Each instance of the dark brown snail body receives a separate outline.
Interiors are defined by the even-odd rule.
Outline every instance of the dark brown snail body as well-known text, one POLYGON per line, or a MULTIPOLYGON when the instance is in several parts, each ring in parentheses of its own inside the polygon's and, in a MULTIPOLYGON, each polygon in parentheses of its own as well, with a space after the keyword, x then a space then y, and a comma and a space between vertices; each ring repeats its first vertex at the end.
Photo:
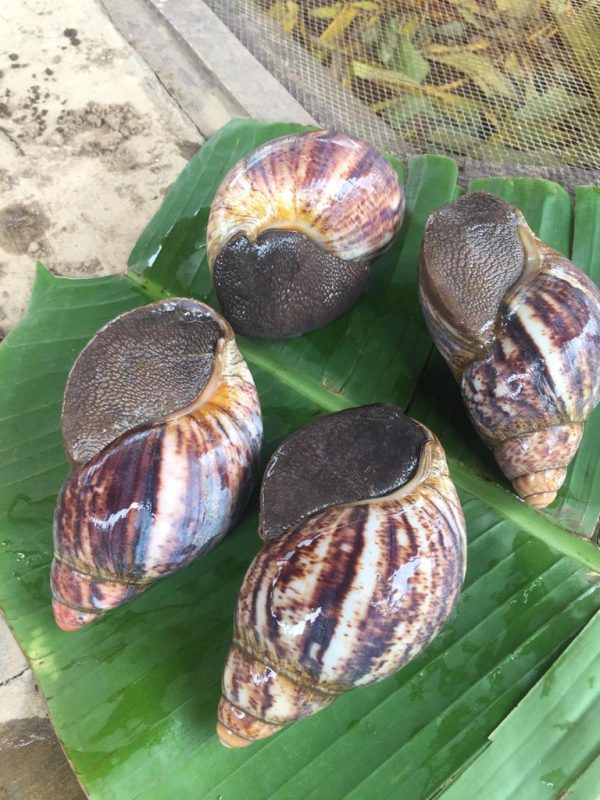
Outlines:
POLYGON ((444 453, 437 439, 423 426, 409 419, 394 405, 372 405, 332 414, 304 427, 280 446, 267 466, 261 492, 260 536, 266 543, 249 568, 239 594, 232 645, 224 672, 217 730, 223 744, 237 748, 275 733, 287 723, 315 713, 353 687, 368 685, 387 677, 416 655, 432 640, 454 607, 464 575, 466 552, 464 519, 455 488, 448 475, 444 453))
POLYGON ((207 232, 209 264, 222 311, 237 332, 250 336, 269 338, 289 338, 325 325, 348 310, 367 288, 371 261, 387 247, 402 223, 405 197, 394 170, 372 145, 341 133, 319 131, 294 134, 270 141, 240 161, 226 175, 212 203, 207 232))
POLYGON ((57 501, 54 524, 55 555, 52 566, 53 609, 58 625, 67 631, 77 629, 145 591, 153 582, 187 565, 220 541, 243 509, 251 490, 262 439, 262 422, 257 394, 249 371, 238 350, 229 324, 208 306, 191 300, 170 300, 139 308, 120 316, 101 329, 82 352, 71 370, 65 394, 62 417, 65 448, 74 468, 66 480, 57 501))
POLYGON ((420 296, 424 314, 436 344, 459 382, 463 399, 475 427, 520 496, 531 506, 544 507, 553 501, 579 445, 585 420, 600 398, 600 293, 591 280, 567 259, 535 237, 519 211, 495 196, 481 191, 464 197, 432 214, 427 222, 419 272, 420 296))

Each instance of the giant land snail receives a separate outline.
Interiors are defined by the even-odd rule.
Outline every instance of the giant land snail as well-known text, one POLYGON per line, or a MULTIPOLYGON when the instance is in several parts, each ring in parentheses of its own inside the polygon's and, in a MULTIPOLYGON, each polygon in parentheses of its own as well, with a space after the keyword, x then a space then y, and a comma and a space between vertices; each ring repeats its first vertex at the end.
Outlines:
POLYGON ((337 132, 317 131, 293 134, 272 140, 246 156, 227 173, 213 200, 207 229, 208 261, 222 311, 237 332, 253 337, 288 338, 324 326, 351 308, 368 286, 371 261, 388 247, 402 223, 405 198, 394 169, 376 149, 364 141, 337 132))
POLYGON ((262 437, 262 418, 253 379, 237 348, 231 328, 222 317, 206 305, 192 300, 174 299, 145 306, 126 313, 104 326, 84 349, 71 369, 64 397, 62 420, 65 448, 73 467, 58 497, 54 523, 55 552, 52 567, 53 609, 58 626, 66 630, 77 629, 145 591, 153 582, 189 564, 219 542, 245 507, 255 477, 262 437))
POLYGON ((346 691, 382 680, 416 656, 440 630, 456 603, 465 572, 466 549, 464 516, 439 442, 427 428, 405 416, 398 407, 380 404, 350 409, 316 420, 290 437, 275 452, 266 468, 261 491, 259 533, 265 544, 248 569, 237 601, 232 644, 224 671, 217 729, 222 744, 240 748, 277 732, 288 723, 316 713, 346 691))
POLYGON ((491 193, 471 193, 433 213, 426 224, 419 274, 420 299, 433 339, 459 383, 463 399, 477 432, 494 453, 497 462, 518 493, 530 505, 543 508, 554 500, 581 441, 585 421, 600 399, 600 293, 592 281, 569 260, 534 236, 520 211, 491 193))

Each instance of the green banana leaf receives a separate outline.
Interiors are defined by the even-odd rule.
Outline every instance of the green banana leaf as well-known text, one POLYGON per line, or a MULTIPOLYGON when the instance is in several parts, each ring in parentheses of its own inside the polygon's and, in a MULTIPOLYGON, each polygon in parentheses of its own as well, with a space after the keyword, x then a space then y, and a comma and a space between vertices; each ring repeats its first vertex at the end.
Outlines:
MULTIPOLYGON (((56 628, 50 608, 49 567, 52 556, 51 522, 56 494, 67 472, 60 431, 60 405, 67 373, 80 350, 101 325, 126 309, 169 295, 192 295, 214 303, 205 257, 205 229, 211 198, 228 167, 260 143, 299 127, 238 120, 227 125, 193 157, 132 251, 129 275, 87 280, 57 279, 39 264, 32 300, 25 318, 0 347, 0 607, 33 667, 59 737, 86 792, 96 800, 171 800, 174 796, 218 800, 302 800, 313 798, 484 798, 569 798, 595 800, 600 772, 600 742, 592 711, 600 699, 598 622, 600 554, 594 539, 600 513, 600 412, 589 419, 584 440, 557 501, 542 515, 517 500, 466 419, 451 375, 433 348, 417 303, 416 268, 425 219, 431 211, 459 195, 456 164, 437 155, 413 158, 405 168, 390 158, 407 190, 407 220, 398 242, 375 264, 370 291, 350 313, 321 330, 287 342, 239 341, 258 386, 265 419, 265 460, 282 438, 317 415, 368 402, 393 401, 433 428, 445 445, 469 526, 468 572, 459 605, 443 632, 416 660, 382 683, 349 693, 322 712, 240 752, 223 749, 215 735, 215 717, 237 592, 248 564, 258 550, 256 497, 240 523, 215 551, 96 624, 71 634, 56 628)), ((468 189, 489 189, 519 205, 535 231, 600 280, 600 189, 579 187, 573 201, 561 187, 545 181, 499 179, 476 181, 468 189)))

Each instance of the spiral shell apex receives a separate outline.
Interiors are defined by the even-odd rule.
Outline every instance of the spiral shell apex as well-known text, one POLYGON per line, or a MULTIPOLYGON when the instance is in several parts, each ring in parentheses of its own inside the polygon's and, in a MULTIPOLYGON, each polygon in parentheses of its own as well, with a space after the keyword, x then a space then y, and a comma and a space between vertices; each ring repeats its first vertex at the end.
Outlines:
POLYGON ((262 437, 262 415, 252 377, 238 350, 228 323, 208 306, 191 300, 169 300, 127 312, 101 329, 81 353, 70 374, 63 404, 63 429, 65 448, 74 466, 58 497, 54 522, 55 553, 52 568, 53 609, 58 626, 66 630, 75 630, 145 591, 153 582, 189 564, 219 542, 246 505, 257 466, 262 437))
POLYGON ((462 396, 473 424, 517 492, 530 505, 543 508, 554 500, 582 438, 584 422, 600 399, 600 292, 590 279, 570 261, 535 237, 518 210, 491 194, 480 192, 466 196, 432 214, 426 226, 419 275, 420 297, 425 316, 435 342, 459 382, 462 396))
POLYGON ((347 311, 367 288, 370 261, 386 248, 401 225, 405 198, 394 169, 370 144, 341 133, 318 131, 290 135, 268 142, 235 165, 225 177, 213 201, 207 229, 208 258, 221 308, 237 332, 254 337, 287 338, 323 326, 347 311))
POLYGON ((418 654, 435 636, 454 607, 464 577, 466 546, 464 516, 439 442, 426 428, 404 416, 400 409, 389 405, 372 405, 341 412, 315 421, 283 443, 268 464, 261 491, 260 535, 266 543, 249 568, 239 595, 235 617, 233 642, 224 671, 217 731, 223 744, 236 748, 271 735, 288 723, 316 713, 345 691, 384 679, 418 654))

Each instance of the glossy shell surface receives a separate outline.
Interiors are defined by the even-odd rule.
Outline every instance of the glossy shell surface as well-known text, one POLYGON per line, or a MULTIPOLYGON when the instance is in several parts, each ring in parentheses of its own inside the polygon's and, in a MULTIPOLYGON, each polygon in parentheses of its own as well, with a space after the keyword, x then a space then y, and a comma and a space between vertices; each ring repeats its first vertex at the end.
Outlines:
POLYGON ((512 480, 515 489, 530 505, 542 507, 551 503, 564 480, 568 466, 576 452, 583 433, 583 423, 600 399, 600 293, 591 280, 572 263, 535 237, 518 211, 494 196, 479 193, 471 197, 472 217, 463 197, 463 212, 453 217, 451 205, 435 213, 449 215, 450 226, 434 214, 428 222, 421 261, 420 294, 425 316, 435 341, 457 378, 466 407, 479 434, 493 451, 502 470, 512 480), (473 289, 465 288, 462 319, 455 310, 460 304, 459 288, 455 297, 446 277, 437 273, 445 255, 437 240, 452 241, 452 230, 461 226, 462 232, 456 231, 457 248, 444 261, 458 271, 469 265, 473 289), (478 298, 477 308, 471 313, 471 296, 478 298))
MULTIPOLYGON (((175 347, 177 335, 172 327, 194 325, 193 315, 200 309, 211 330, 207 336, 188 330, 185 336, 189 353, 183 353, 179 367, 169 363, 164 367, 173 380, 151 374, 159 359, 149 355, 140 383, 157 386, 154 419, 146 397, 141 404, 108 398, 102 404, 104 415, 101 424, 81 413, 79 421, 71 419, 72 399, 68 392, 84 393, 79 376, 100 368, 96 360, 104 353, 109 376, 123 359, 135 366, 142 328, 125 315, 99 333, 104 342, 93 341, 79 359, 93 355, 93 366, 76 363, 66 398, 64 418, 70 418, 72 435, 67 446, 72 454, 92 453, 90 458, 77 466, 69 475, 58 498, 54 522, 55 556, 51 573, 55 616, 60 627, 73 630, 144 591, 153 581, 183 567, 221 541, 245 505, 255 476, 262 436, 262 419, 253 380, 235 345, 229 326, 211 309, 193 301, 172 301, 137 311, 147 323, 147 315, 156 313, 168 315, 160 321, 161 333, 175 347), (99 449, 111 409, 113 422, 109 430, 119 429, 136 414, 146 419, 99 449), (180 407, 165 415, 164 398, 176 389, 180 407), (208 367, 205 362, 207 341, 213 349, 208 367), (130 351, 122 349, 131 335, 136 340, 130 351), (201 390, 188 406, 184 404, 197 389, 201 390), (204 375, 198 375, 198 364, 204 364, 204 375), (200 346, 202 359, 195 358, 200 346)), ((102 396, 102 390, 92 381, 92 394, 102 396)), ((151 325, 144 334, 153 337, 156 331, 151 325)))
POLYGON ((404 208, 404 195, 394 170, 375 148, 364 141, 337 132, 318 131, 289 135, 270 141, 240 161, 225 177, 213 201, 207 231, 209 264, 212 268, 218 254, 228 242, 243 234, 251 242, 266 230, 287 229, 304 233, 333 255, 345 261, 371 259, 388 245, 401 224, 404 208))
MULTIPOLYGON (((428 430, 404 417, 422 439, 417 460, 390 494, 369 498, 370 481, 363 482, 361 497, 311 513, 309 502, 301 520, 271 536, 250 567, 240 591, 234 626, 234 641, 224 673, 222 700, 219 709, 219 734, 224 744, 238 747, 273 733, 288 722, 310 715, 332 702, 340 693, 381 680, 401 668, 431 641, 454 607, 465 574, 465 524, 457 494, 449 477, 442 447, 428 430)), ((402 414, 393 406, 372 406, 340 413, 344 421, 375 414, 381 418, 380 433, 385 430, 384 416, 402 414)), ((327 483, 328 465, 307 462, 307 469, 327 483)), ((361 454, 365 444, 358 431, 354 451, 344 448, 347 460, 361 454)), ((313 449, 305 439, 295 444, 310 458, 313 449)), ((388 460, 385 437, 378 442, 381 459, 388 460)), ((263 534, 268 525, 269 508, 261 508, 263 534)), ((375 471, 375 484, 387 472, 385 467, 375 471)), ((376 426, 370 425, 369 446, 373 446, 376 426)), ((323 434, 317 429, 311 443, 315 446, 323 434)), ((269 465, 277 471, 278 450, 269 465)), ((327 418, 335 429, 337 414, 327 418)), ((342 463, 342 449, 332 463, 342 463)), ((364 473, 364 463, 354 474, 364 473)))

